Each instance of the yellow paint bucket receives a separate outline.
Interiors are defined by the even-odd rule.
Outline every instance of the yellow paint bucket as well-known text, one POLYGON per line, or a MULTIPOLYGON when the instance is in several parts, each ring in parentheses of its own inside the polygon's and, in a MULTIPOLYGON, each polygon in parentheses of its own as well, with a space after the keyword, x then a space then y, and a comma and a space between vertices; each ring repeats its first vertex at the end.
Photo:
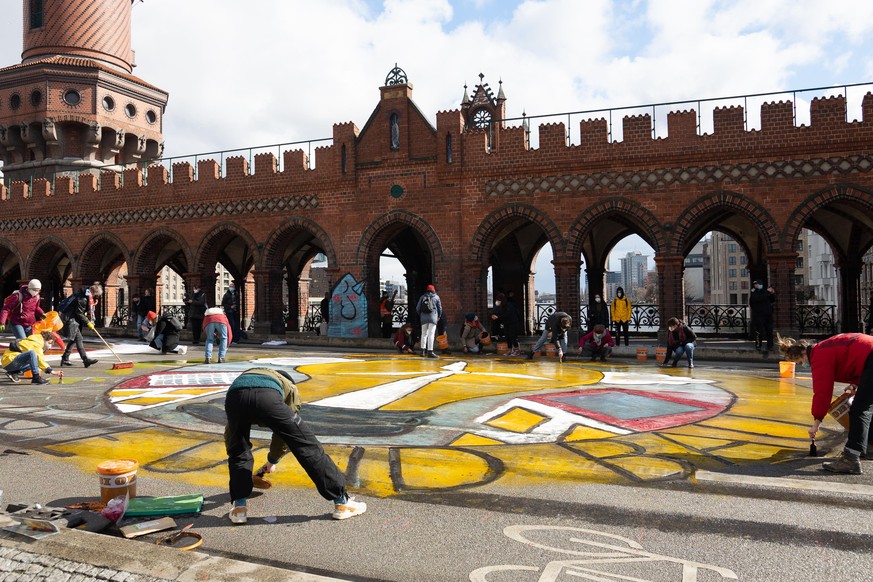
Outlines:
POLYGON ((780 374, 780 378, 795 378, 795 373, 796 363, 787 361, 779 361, 780 374))
POLYGON ((848 414, 852 401, 850 393, 843 393, 833 401, 828 411, 830 415, 848 431, 849 429, 849 416, 848 414))
POLYGON ((130 459, 120 459, 102 462, 96 469, 100 480, 101 494, 101 501, 106 504, 112 499, 127 493, 131 498, 136 497, 136 477, 138 466, 138 461, 130 459))
POLYGON ((506 342, 496 342, 496 353, 500 355, 504 355, 508 353, 508 343, 506 342))
POLYGON ((644 347, 640 347, 642 348, 636 348, 636 359, 639 360, 647 360, 648 358, 648 348, 644 347))
POLYGON ((440 350, 446 350, 449 346, 448 337, 446 333, 444 333, 439 335, 435 337, 437 345, 440 350))

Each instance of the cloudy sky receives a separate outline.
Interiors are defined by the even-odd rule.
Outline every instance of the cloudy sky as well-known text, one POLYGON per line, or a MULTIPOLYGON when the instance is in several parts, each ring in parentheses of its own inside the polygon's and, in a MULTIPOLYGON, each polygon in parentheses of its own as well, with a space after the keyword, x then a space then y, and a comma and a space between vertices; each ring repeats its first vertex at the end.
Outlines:
MULTIPOLYGON (((502 79, 510 117, 585 110, 860 83, 873 79, 873 3, 868 0, 535 0, 181 0, 144 0, 133 7, 133 47, 136 51, 137 76, 171 93, 163 127, 167 157, 331 137, 333 123, 351 121, 361 128, 378 102, 380 87, 396 62, 414 87, 413 99, 434 124, 436 111, 458 108, 466 84, 475 85, 481 72, 494 91, 502 79)), ((22 1, 4 0, 0 9, 0 67, 20 63, 22 1)), ((860 96, 850 96, 850 119, 860 116, 860 96)), ((619 244, 613 258, 640 244, 619 244)), ((801 121, 804 114, 808 94, 798 100, 801 121)), ((750 111, 752 126, 758 111, 750 111)))

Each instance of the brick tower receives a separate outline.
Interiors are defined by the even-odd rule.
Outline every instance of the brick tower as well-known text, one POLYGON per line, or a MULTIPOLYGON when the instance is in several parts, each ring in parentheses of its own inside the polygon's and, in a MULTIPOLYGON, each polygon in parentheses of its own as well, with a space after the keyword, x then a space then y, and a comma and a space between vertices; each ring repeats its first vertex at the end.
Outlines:
POLYGON ((0 151, 4 164, 2 168, 5 180, 27 180, 89 170, 120 170, 160 156, 163 148, 162 125, 168 94, 133 75, 134 52, 131 48, 132 0, 23 0, 23 50, 21 63, 0 69, 0 151))

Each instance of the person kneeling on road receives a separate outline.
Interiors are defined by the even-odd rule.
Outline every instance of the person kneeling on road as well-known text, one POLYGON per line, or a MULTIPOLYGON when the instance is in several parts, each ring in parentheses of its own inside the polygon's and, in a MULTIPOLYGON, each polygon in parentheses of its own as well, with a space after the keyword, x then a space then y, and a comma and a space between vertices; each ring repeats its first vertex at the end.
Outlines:
POLYGON ((158 350, 163 354, 172 353, 183 355, 187 353, 187 346, 179 345, 180 333, 183 328, 182 322, 173 315, 165 314, 159 317, 153 312, 149 312, 147 318, 150 324, 154 326, 154 333, 149 345, 151 348, 158 350))
POLYGON ((48 375, 56 373, 48 365, 44 357, 44 351, 50 348, 55 337, 51 331, 44 331, 38 334, 33 334, 24 339, 13 341, 4 352, 0 361, 7 377, 13 382, 19 382, 19 375, 28 371, 32 373, 32 384, 46 384, 50 381, 39 373, 42 369, 48 375))
POLYGON ((580 356, 584 358, 590 358, 591 361, 595 361, 599 357, 602 362, 611 357, 613 349, 616 345, 613 337, 603 324, 596 324, 591 331, 580 338, 579 346, 580 350, 580 356))
POLYGON ((823 463, 822 468, 833 473, 862 474, 860 459, 873 460, 873 444, 870 432, 871 415, 873 411, 873 336, 857 333, 837 334, 812 346, 804 340, 798 342, 791 338, 783 338, 777 335, 778 348, 784 359, 799 364, 809 364, 812 372, 813 397, 811 410, 814 422, 807 432, 813 441, 822 422, 830 407, 836 381, 857 386, 849 412, 849 427, 846 444, 840 457, 834 461, 823 463))
POLYGON ((266 463, 258 471, 259 475, 274 472, 280 459, 290 450, 315 485, 322 497, 334 503, 333 519, 343 520, 364 513, 368 505, 350 498, 345 487, 345 477, 332 460, 324 451, 322 445, 298 414, 301 402, 298 390, 287 372, 268 368, 252 368, 240 375, 228 389, 225 402, 227 425, 225 429, 225 442, 228 459, 230 496, 232 504, 229 516, 231 522, 241 524, 247 522, 247 499, 253 488, 253 459, 250 435, 252 423, 272 429, 273 434, 266 463))

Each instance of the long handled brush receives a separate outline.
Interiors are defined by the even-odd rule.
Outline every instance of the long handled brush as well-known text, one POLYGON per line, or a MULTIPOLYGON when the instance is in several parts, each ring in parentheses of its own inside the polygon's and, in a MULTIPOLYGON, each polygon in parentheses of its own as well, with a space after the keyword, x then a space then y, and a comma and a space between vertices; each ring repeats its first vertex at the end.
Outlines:
POLYGON ((96 329, 91 329, 118 360, 118 363, 113 364, 110 369, 112 370, 123 369, 128 369, 134 367, 134 362, 124 362, 106 341, 102 336, 96 329))

